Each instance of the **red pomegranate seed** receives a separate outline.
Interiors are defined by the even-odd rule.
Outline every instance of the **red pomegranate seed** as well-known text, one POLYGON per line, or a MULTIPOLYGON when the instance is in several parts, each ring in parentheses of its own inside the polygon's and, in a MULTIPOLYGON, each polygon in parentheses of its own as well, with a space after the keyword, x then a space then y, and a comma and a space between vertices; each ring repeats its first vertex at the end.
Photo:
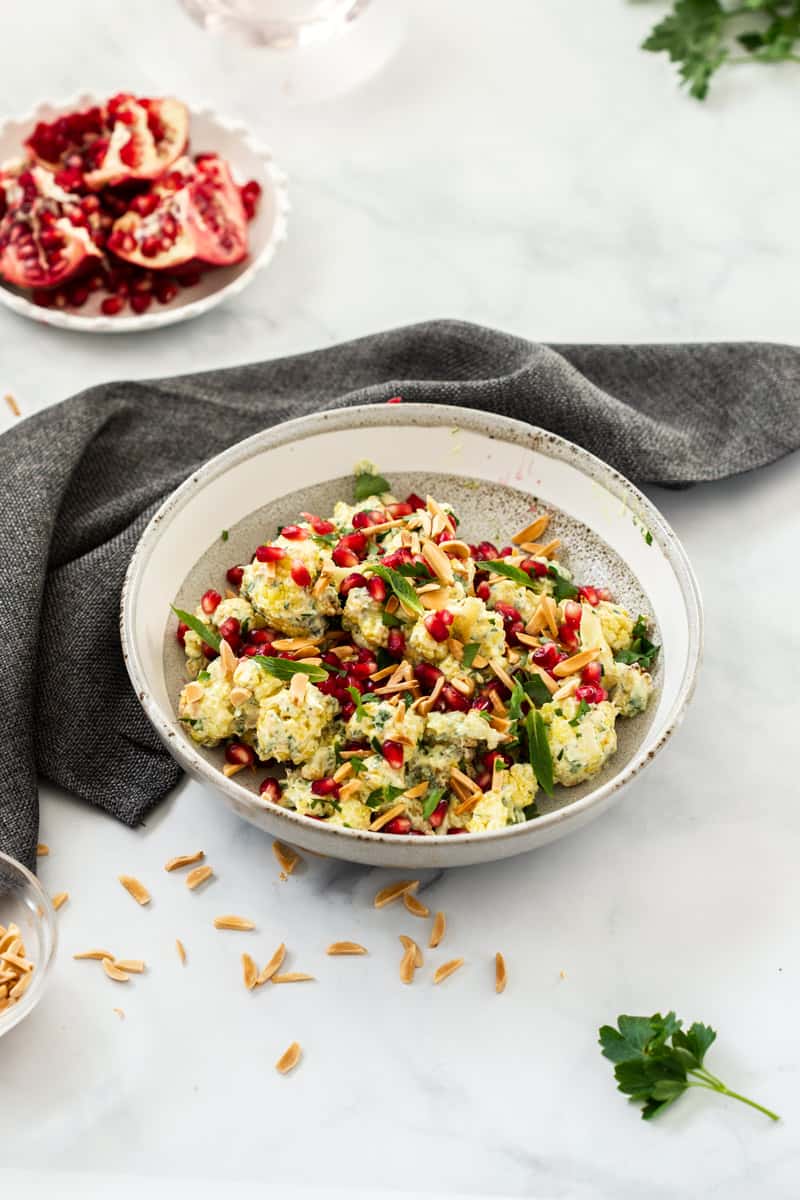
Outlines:
POLYGON ((475 777, 475 781, 478 787, 483 791, 487 791, 491 788, 492 780, 492 772, 489 770, 483 770, 475 777))
POLYGON ((202 595, 200 603, 204 613, 208 615, 212 615, 221 601, 221 597, 220 593, 213 589, 209 589, 202 595))
POLYGON ((218 650, 202 641, 201 646, 202 654, 207 660, 211 661, 217 658, 219 653, 218 650))
POLYGON ((492 706, 488 695, 478 695, 473 701, 471 707, 480 711, 488 711, 492 706))
POLYGON ((361 532, 354 532, 341 538, 338 545, 356 553, 361 558, 365 555, 368 547, 368 542, 366 536, 361 532))
POLYGON ((300 560, 293 560, 291 568, 291 576, 293 581, 298 587, 305 588, 309 587, 311 583, 311 576, 309 571, 305 564, 300 560))
POLYGON ((452 613, 445 609, 435 611, 426 615, 424 619, 424 624, 429 634, 435 641, 440 643, 446 641, 449 636, 449 630, 453 622, 454 618, 452 613))
POLYGON ((488 769, 492 771, 495 761, 500 760, 505 766, 510 767, 512 764, 512 758, 496 749, 487 751, 481 756, 481 760, 488 769))
POLYGON ((332 522, 325 520, 314 514, 306 512, 300 513, 309 524, 317 535, 325 535, 335 531, 335 527, 332 522))
POLYGON ((351 550, 338 544, 332 551, 332 559, 335 565, 344 568, 356 566, 360 561, 357 555, 351 550))
POLYGON ((607 694, 604 688, 591 684, 581 684, 574 692, 575 698, 579 701, 584 701, 588 704, 594 704, 599 703, 607 699, 607 694))
POLYGON ((244 568, 237 565, 229 568, 226 573, 226 580, 234 587, 240 587, 242 581, 244 568))
POLYGON ((352 520, 352 525, 355 530, 359 530, 384 523, 385 519, 384 513, 377 510, 363 510, 354 513, 352 520))
POLYGON ((382 750, 383 756, 387 762, 393 769, 400 770, 404 762, 404 749, 401 743, 391 740, 385 740, 382 745, 382 750))
POLYGON ((505 625, 521 621, 521 616, 518 610, 513 606, 503 603, 495 603, 495 611, 499 613, 502 617, 505 625))
POLYGON ((418 664, 414 667, 414 673, 415 677, 423 689, 429 692, 432 690, 442 673, 439 669, 428 663, 423 662, 418 664))
POLYGON ((189 626, 182 622, 179 622, 176 630, 176 638, 183 647, 185 644, 185 636, 188 631, 189 626))
POLYGON ((218 627, 218 632, 222 638, 231 643, 234 649, 237 647, 240 641, 240 630, 241 628, 239 620, 233 617, 229 617, 222 621, 218 627))
POLYGON ((73 307, 82 307, 85 303, 89 296, 90 290, 86 285, 74 285, 68 290, 67 295, 68 303, 73 307))
POLYGON ((490 600, 491 594, 490 586, 487 580, 483 580, 475 587, 475 592, 477 597, 486 603, 490 600))
POLYGON ((399 660, 404 656, 406 645, 405 637, 402 631, 396 628, 390 628, 388 632, 386 650, 391 657, 399 660))
POLYGON ((160 304, 165 305, 171 302, 178 294, 178 286, 174 281, 167 279, 158 279, 154 285, 153 290, 155 297, 160 304))
POLYGON ((411 515, 414 510, 411 504, 407 502, 400 502, 388 505, 386 512, 392 520, 411 515))
POLYGON ((340 785, 333 777, 329 777, 313 781, 311 785, 312 794, 323 797, 327 797, 331 796, 337 799, 340 791, 340 785))
POLYGON ((597 588, 596 591, 599 601, 613 602, 613 597, 611 592, 605 588, 597 588))
POLYGON ((258 646, 269 645, 275 640, 278 635, 275 630, 263 629, 251 629, 248 634, 248 641, 252 644, 258 646))
POLYGON ((140 314, 146 311, 152 305, 152 296, 150 292, 146 291, 134 291, 130 298, 130 305, 134 312, 140 314))
POLYGON ((281 531, 281 535, 288 540, 305 540, 309 536, 307 530, 297 525, 286 525, 281 531))
POLYGON ((161 241, 159 237, 151 235, 142 240, 140 248, 142 255, 147 258, 152 258, 157 256, 161 250, 161 241))
POLYGON ((348 677, 350 677, 355 681, 366 680, 371 675, 378 670, 377 663, 373 656, 352 665, 348 671, 348 677))
POLYGON ((402 403, 402 396, 394 396, 387 399, 386 404, 397 404, 402 403))
POLYGON ((593 607, 596 607, 599 602, 599 596, 597 590, 593 587, 588 585, 579 588, 579 593, 580 597, 593 607))
POLYGON ((581 679, 584 684, 593 685, 600 685, 602 680, 603 670, 602 665, 598 662, 594 661, 589 663, 583 670, 581 674, 581 679))
POLYGON ((247 644, 241 650, 241 656, 246 657, 253 657, 264 652, 262 647, 256 644, 247 644))
POLYGON ((406 497, 406 503, 411 506, 412 510, 417 510, 426 508, 426 503, 419 495, 412 493, 406 497))
POLYGON ((399 835, 406 835, 410 833, 411 829, 411 822, 409 818, 405 816, 398 816, 383 826, 382 832, 385 833, 399 835))
POLYGON ((260 545, 255 552, 255 557, 257 561, 264 563, 272 563, 277 562, 284 558, 286 552, 281 548, 270 545, 260 545))
POLYGON ((363 588, 367 587, 367 580, 365 576, 356 572, 345 577, 339 587, 339 596, 345 596, 354 588, 358 587, 363 588))
POLYGON ((447 812, 448 804, 447 800, 441 800, 428 819, 433 829, 440 827, 447 812))
POLYGON ((577 627, 580 623, 582 615, 582 606, 573 600, 566 600, 564 607, 564 622, 567 627, 577 627))
POLYGON ((105 298, 101 304, 101 311, 104 315, 111 316, 118 315, 124 306, 124 300, 119 296, 113 295, 105 298))
POLYGON ((466 834, 469 832, 466 827, 450 827, 447 832, 448 835, 453 835, 466 834))
POLYGON ((481 541, 475 548, 475 553, 474 557, 481 560, 496 560, 499 556, 498 550, 493 543, 486 541, 481 541))
POLYGON ((560 653, 557 646, 554 642, 548 642, 533 651, 532 658, 533 662, 544 669, 548 671, 552 670, 557 664, 560 657, 560 653))
POLYGON ((228 763, 247 767, 252 765, 255 761, 255 754, 251 747, 241 742, 232 742, 226 748, 225 753, 225 757, 228 763))
POLYGON ((559 627, 559 641, 572 652, 576 651, 578 647, 578 635, 575 626, 568 626, 564 624, 559 627))
POLYGON ((449 711, 460 711, 465 712, 469 710, 470 706, 470 699, 450 684, 446 683, 443 687, 438 702, 440 706, 449 711))
POLYGON ((384 580, 378 576, 371 576, 367 583, 368 592, 373 600, 377 602, 382 603, 386 600, 388 592, 387 586, 384 580))
POLYGON ((413 555, 410 549, 402 547, 397 550, 381 558, 381 563, 391 569, 397 569, 401 566, 409 564, 413 562, 413 555))
POLYGON ((541 578, 547 575, 547 564, 533 558, 526 558, 520 564, 521 568, 533 577, 541 578))
POLYGON ((282 796, 282 789, 280 783, 275 778, 267 777, 261 783, 259 787, 259 792, 265 799, 274 803, 279 803, 282 796))

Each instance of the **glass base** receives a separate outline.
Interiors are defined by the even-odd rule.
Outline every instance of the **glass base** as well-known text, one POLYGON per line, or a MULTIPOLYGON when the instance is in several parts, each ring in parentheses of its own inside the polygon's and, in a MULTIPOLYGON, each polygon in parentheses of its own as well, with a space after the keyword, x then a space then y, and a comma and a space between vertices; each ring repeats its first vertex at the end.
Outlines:
POLYGON ((290 49, 318 44, 343 31, 349 23, 355 20, 369 4, 371 0, 181 0, 182 5, 192 18, 210 32, 232 34, 252 45, 281 49, 290 49))

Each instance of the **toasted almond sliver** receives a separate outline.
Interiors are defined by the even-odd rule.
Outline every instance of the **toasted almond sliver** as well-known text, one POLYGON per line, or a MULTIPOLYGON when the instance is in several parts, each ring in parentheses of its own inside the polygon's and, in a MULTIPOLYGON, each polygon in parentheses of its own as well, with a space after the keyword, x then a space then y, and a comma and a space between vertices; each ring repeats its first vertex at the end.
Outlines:
POLYGON ((399 972, 401 982, 405 984, 412 984, 416 967, 416 952, 414 946, 410 945, 405 950, 401 959, 399 972))
POLYGON ((228 678, 232 677, 238 665, 238 658, 225 638, 221 638, 219 649, 219 655, 224 675, 228 678))
POLYGON ((150 893, 139 880, 134 877, 125 875, 120 875, 119 881, 129 894, 142 906, 147 905, 151 899, 150 893))
POLYGON ((8 991, 8 1000, 18 1000, 24 993, 27 989, 32 979, 32 971, 24 973, 8 991))
POLYGON ((429 787, 429 782, 426 780, 406 790, 402 795, 407 799, 415 799, 425 795, 429 787))
POLYGON ((368 827, 370 831, 378 831, 391 821, 396 817, 404 813, 406 806, 404 802, 399 802, 373 820, 368 827))
POLYGON ((213 870, 208 864, 195 868, 186 875, 185 880, 185 884, 190 890, 194 890, 199 886, 211 878, 214 874, 213 870))
POLYGON ((464 541, 457 539, 451 539, 438 543, 438 548, 450 557, 465 560, 471 557, 471 552, 469 547, 464 541))
POLYGON ((245 769, 244 764, 238 763, 225 763, 223 766, 222 771, 225 776, 229 778, 233 777, 236 774, 245 769))
POLYGON ((15 397, 9 393, 5 393, 4 400, 15 417, 21 417, 21 411, 15 397))
POLYGON ((423 956, 422 951, 418 944, 411 938, 406 935, 399 935, 399 939, 406 950, 413 950, 414 954, 414 965, 416 969, 423 967, 423 956))
POLYGON ((69 892, 59 892, 53 896, 51 901, 54 909, 57 911, 69 900, 69 892))
POLYGON ((257 983, 261 985, 270 980, 277 972, 284 961, 286 950, 285 944, 281 943, 258 976, 257 983))
POLYGON ((550 522, 550 518, 549 514, 543 514, 538 517, 530 524, 511 538, 512 543, 519 545, 524 542, 535 542, 547 528, 550 522))
POLYGON ((302 1051, 299 1043, 293 1042, 280 1057, 275 1065, 276 1070, 282 1074, 286 1074, 295 1068, 300 1059, 302 1051))
POLYGON ((601 652, 599 647, 585 650, 578 653, 557 664, 553 669, 553 674, 558 678, 563 678, 578 672, 582 670, 601 652))
POLYGON ((94 960, 101 961, 107 959, 113 960, 115 956, 109 951, 101 949, 93 949, 88 951, 79 953, 73 955, 73 959, 80 960, 94 960))
POLYGON ((438 911, 435 917, 428 945, 432 948, 438 947, 444 936, 446 931, 446 918, 443 911, 438 911))
POLYGON ((115 1007, 111 1010, 119 1017, 120 1021, 125 1019, 125 1014, 123 1008, 115 1007))
POLYGON ((443 586, 434 590, 423 591, 419 593, 419 601, 426 610, 435 611, 442 609, 446 604, 450 596, 449 590, 443 586))
POLYGON ((0 957, 4 963, 20 972, 31 972, 34 968, 34 964, 22 955, 17 955, 9 952, 5 952, 0 957))
POLYGON ((204 689, 201 683, 195 681, 186 685, 182 694, 183 699, 188 703, 192 703, 202 698, 204 694, 204 689))
POLYGON ((424 918, 430 916, 430 910, 416 898, 413 894, 407 892, 403 894, 403 902, 409 913, 417 917, 424 918))
POLYGON ((552 696, 553 701, 560 701, 572 695, 580 685, 580 676, 576 674, 570 677, 552 696))
POLYGON ((192 854, 176 856, 169 860, 165 865, 164 869, 168 872, 174 871, 201 861, 204 857, 204 851, 200 850, 192 854))
POLYGON ((181 961, 181 963, 185 965, 187 956, 186 951, 184 945, 180 939, 176 939, 175 943, 178 955, 181 961))
POLYGON ((365 947, 353 941, 341 941, 330 944, 327 948, 326 953, 331 956, 356 955, 363 955, 368 953, 365 947))
POLYGON ((556 603, 553 597, 548 595, 543 598, 548 627, 553 637, 557 639, 559 632, 559 628, 556 603))
POLYGON ((462 815, 470 812, 475 808, 482 798, 483 794, 479 792, 478 794, 473 794, 465 797, 456 807, 453 811, 455 815, 462 815))
POLYGON ((353 778, 343 785, 340 792, 340 800, 348 800, 359 793, 362 789, 363 785, 361 780, 357 778, 353 778))
POLYGON ((390 903, 394 902, 405 893, 416 889, 419 885, 420 880, 403 880, 390 885, 380 890, 376 895, 374 899, 374 908, 381 908, 390 903))
POLYGON ((258 981, 258 969, 256 964, 252 957, 245 952, 241 957, 243 972, 243 978, 245 986, 248 990, 253 990, 258 981))
POLYGON ((128 960, 116 959, 113 964, 118 970, 129 973, 140 974, 144 972, 146 965, 143 960, 128 960))
POLYGON ((440 966, 434 974, 433 980, 434 984, 438 984, 447 978, 461 967, 464 962, 464 958, 457 958, 448 961, 440 966))
POLYGON ((296 637, 278 639, 272 642, 272 647, 279 651, 290 652, 295 652, 309 647, 316 648, 323 641, 323 635, 313 637, 304 635, 296 637))
POLYGON ((41 857, 48 856, 50 852, 49 845, 42 843, 37 843, 36 853, 37 857, 41 857))
POLYGON ((119 982, 128 982, 130 977, 128 973, 117 968, 114 963, 109 957, 102 960, 104 970, 107 976, 114 981, 119 982))
POLYGON ((421 548, 422 557, 436 577, 443 583, 448 586, 453 584, 454 580, 452 564, 448 556, 441 550, 437 544, 429 540, 423 540, 421 548))
POLYGON ((250 920, 234 914, 227 914, 214 919, 214 927, 220 930, 243 931, 251 931, 255 929, 255 923, 250 920))
POLYGON ((281 974, 274 974, 271 978, 272 984, 286 984, 305 981, 314 981, 315 977, 310 974, 302 972, 290 972, 281 974))
POLYGON ((496 676, 509 690, 513 691, 514 687, 514 682, 510 675, 507 673, 503 664, 499 659, 495 658, 490 660, 489 664, 493 672, 496 676))
POLYGON ((546 686, 551 695, 555 694, 558 690, 558 686, 548 672, 535 663, 528 663, 528 670, 538 676, 546 686))
POLYGON ((477 793, 479 797, 482 793, 481 789, 475 781, 458 768, 452 767, 450 773, 450 780, 461 785, 469 792, 477 793))
POLYGON ((560 539, 555 538, 540 548, 539 553, 541 557, 552 558, 556 550, 561 544, 560 539))
POLYGON ((276 840, 272 845, 273 853, 282 870, 287 874, 291 874, 297 865, 301 860, 300 856, 290 847, 281 842, 276 840))
POLYGON ((495 989, 498 994, 502 993, 505 989, 507 981, 507 970, 504 958, 501 952, 497 952, 495 959, 495 989))
POLYGON ((346 760, 337 768, 332 777, 336 783, 342 783, 352 776, 353 772, 353 768, 352 763, 348 760, 346 760))
POLYGON ((301 672, 293 674, 289 687, 289 695, 291 700, 296 704, 302 704, 307 690, 308 682, 308 676, 301 672))
POLYGON ((475 690, 475 684, 471 679, 459 676, 453 676, 450 680, 451 685, 462 694, 466 696, 472 696, 475 690))

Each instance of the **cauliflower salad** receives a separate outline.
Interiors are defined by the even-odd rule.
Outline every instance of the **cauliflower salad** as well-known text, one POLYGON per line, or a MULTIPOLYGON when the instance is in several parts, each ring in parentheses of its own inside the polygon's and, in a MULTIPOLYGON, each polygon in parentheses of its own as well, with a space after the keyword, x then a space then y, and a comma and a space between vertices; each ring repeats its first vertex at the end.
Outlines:
POLYGON ((263 800, 329 824, 393 834, 439 836, 496 830, 537 817, 536 794, 579 784, 600 772, 617 748, 616 720, 644 713, 654 689, 650 669, 658 653, 645 616, 632 617, 603 587, 577 585, 557 555, 560 540, 546 536, 551 517, 543 511, 501 548, 487 541, 472 545, 459 538, 459 518, 447 500, 413 495, 399 501, 371 463, 356 467, 355 500, 338 502, 329 518, 307 513, 256 548, 250 562, 229 568, 225 594, 211 587, 193 612, 175 610, 189 678, 179 695, 178 714, 190 738, 203 747, 225 746, 225 775, 262 765, 274 769, 259 784, 263 800))

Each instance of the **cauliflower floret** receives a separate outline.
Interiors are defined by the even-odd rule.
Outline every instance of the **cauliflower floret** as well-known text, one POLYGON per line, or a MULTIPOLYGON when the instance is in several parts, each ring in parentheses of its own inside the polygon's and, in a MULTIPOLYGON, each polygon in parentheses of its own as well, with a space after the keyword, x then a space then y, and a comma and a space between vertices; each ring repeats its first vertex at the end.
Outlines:
POLYGON ((616 751, 617 739, 614 726, 617 713, 615 706, 608 701, 589 706, 589 710, 582 717, 578 717, 579 704, 572 696, 558 703, 544 704, 540 710, 547 729, 547 738, 553 762, 554 780, 568 787, 578 784, 598 773, 612 754, 616 751))
POLYGON ((261 704, 284 687, 283 683, 267 672, 252 658, 241 658, 234 670, 231 691, 231 702, 235 710, 237 721, 243 730, 248 731, 256 727, 261 704))
POLYGON ((624 608, 610 601, 601 601, 595 609, 602 627, 605 639, 612 651, 616 651, 629 648, 632 640, 632 632, 635 621, 624 608))
POLYGON ((348 592, 342 616, 342 627, 350 632, 356 644, 373 650, 387 645, 389 629, 382 621, 382 605, 373 600, 365 588, 355 587, 348 592))
POLYGON ((357 798, 350 798, 340 802, 330 816, 329 824, 362 830, 367 829, 375 816, 375 812, 357 798))
MULTIPOLYGON (((364 798, 377 789, 387 786, 405 788, 404 768, 397 769, 391 766, 381 754, 371 754, 362 760, 363 770, 356 776, 362 786, 360 797, 364 798)), ((378 807, 388 807, 388 805, 378 807)))
POLYGON ((633 717, 645 711, 648 706, 653 690, 652 676, 637 664, 615 663, 616 671, 616 685, 610 694, 610 699, 623 717, 633 717))
POLYGON ((478 710, 471 709, 467 712, 431 712, 427 718, 424 738, 427 745, 430 741, 453 743, 461 748, 462 757, 464 748, 473 749, 480 743, 485 743, 487 749, 493 749, 500 743, 501 735, 480 714, 478 710))
POLYGON ((411 662, 416 663, 424 661, 439 664, 448 656, 449 652, 447 641, 439 642, 432 638, 424 624, 424 618, 420 618, 406 634, 406 652, 405 657, 411 662))
POLYGON ((461 601, 448 606, 455 616, 451 630, 453 636, 465 644, 478 643, 477 654, 489 660, 504 657, 506 651, 504 627, 501 615, 488 609, 482 600, 476 597, 468 597, 461 601))
MULTIPOLYGON (((315 636, 324 632, 326 625, 325 617, 320 612, 310 589, 298 586, 291 578, 291 565, 289 559, 285 559, 276 564, 268 564, 255 561, 245 566, 241 587, 242 593, 268 625, 290 636, 305 634, 315 636)), ((290 543, 290 545, 307 546, 307 542, 290 543)))
POLYGON ((178 708, 179 716, 193 740, 199 744, 210 748, 216 746, 223 740, 241 731, 234 708, 230 700, 231 682, 223 671, 220 659, 214 659, 207 670, 203 670, 197 679, 184 687, 180 695, 178 708), (198 688, 202 688, 202 694, 194 698, 198 688))
POLYGON ((270 697, 261 705, 256 730, 256 749, 262 760, 290 761, 296 764, 308 762, 315 753, 338 709, 338 704, 334 698, 323 694, 310 682, 301 701, 297 701, 287 688, 270 697))
POLYGON ((422 735, 425 725, 425 719, 414 711, 407 711, 404 704, 391 704, 385 700, 366 700, 362 703, 361 712, 355 711, 347 723, 346 732, 347 738, 353 740, 361 740, 369 742, 375 737, 382 742, 388 739, 402 742, 407 746, 406 755, 408 755, 408 747, 415 747, 422 735))
POLYGON ((493 606, 500 603, 509 605, 517 609, 523 622, 528 623, 532 618, 538 606, 540 597, 546 588, 537 586, 535 591, 525 587, 518 586, 510 579, 501 579, 490 585, 490 602, 493 606))
POLYGON ((304 778, 301 772, 296 770, 288 770, 284 781, 281 799, 281 804, 300 813, 320 817, 328 817, 334 812, 334 801, 327 797, 317 796, 311 791, 311 782, 304 778))
POLYGON ((418 746, 405 764, 409 788, 426 780, 433 786, 444 788, 448 786, 452 768, 459 767, 465 755, 465 749, 458 743, 444 742, 418 746))
POLYGON ((334 748, 334 735, 329 731, 325 738, 316 748, 311 756, 301 769, 301 774, 305 779, 314 780, 328 777, 332 775, 336 769, 336 756, 334 748))
POLYGON ((483 797, 469 815, 466 826, 470 832, 480 832, 502 828, 509 824, 519 823, 525 820, 524 808, 533 803, 538 784, 530 764, 515 764, 508 770, 501 773, 499 786, 484 793, 483 797))
POLYGON ((217 629, 227 618, 235 618, 242 626, 247 622, 248 629, 261 628, 264 623, 246 599, 240 596, 235 596, 222 599, 210 619, 210 623, 217 629))

